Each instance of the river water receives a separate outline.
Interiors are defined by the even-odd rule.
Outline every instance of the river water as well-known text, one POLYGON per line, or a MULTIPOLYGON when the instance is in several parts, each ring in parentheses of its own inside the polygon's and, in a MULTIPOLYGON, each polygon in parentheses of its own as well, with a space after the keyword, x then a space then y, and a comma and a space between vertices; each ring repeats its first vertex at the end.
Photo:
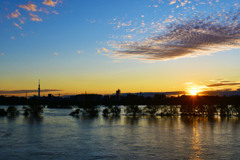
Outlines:
POLYGON ((44 113, 42 114, 42 118, 36 119, 26 118, 21 115, 15 118, 0 117, 0 159, 12 160, 33 160, 54 159, 58 160, 73 159, 82 159, 80 160, 95 159, 150 159, 239 159, 240 153, 240 119, 235 117, 231 118, 223 118, 217 117, 210 119, 206 117, 198 117, 192 118, 188 117, 150 117, 144 116, 135 118, 122 115, 118 118, 105 118, 100 115, 96 118, 84 117, 75 118, 67 115, 71 112, 71 109, 44 109, 44 113))

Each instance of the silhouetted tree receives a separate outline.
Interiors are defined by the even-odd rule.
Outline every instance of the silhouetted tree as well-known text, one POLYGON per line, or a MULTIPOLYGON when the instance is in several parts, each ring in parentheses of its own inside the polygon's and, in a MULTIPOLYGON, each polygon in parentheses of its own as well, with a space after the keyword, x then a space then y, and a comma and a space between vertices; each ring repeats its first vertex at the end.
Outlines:
POLYGON ((110 110, 110 111, 113 115, 114 116, 119 116, 121 111, 121 109, 117 106, 113 106, 115 107, 111 107, 110 110))
POLYGON ((80 110, 78 107, 77 109, 76 109, 69 114, 69 115, 74 116, 79 116, 80 110))
POLYGON ((108 108, 104 108, 102 112, 103 113, 103 117, 104 115, 105 117, 109 115, 109 113, 110 113, 108 108))
POLYGON ((207 115, 211 117, 212 116, 214 116, 217 112, 217 107, 214 105, 207 105, 206 109, 207 115))
POLYGON ((238 117, 239 115, 240 117, 240 105, 236 104, 235 104, 232 106, 234 110, 238 117))
POLYGON ((126 114, 132 114, 135 118, 137 113, 141 113, 143 111, 137 106, 139 105, 127 105, 127 106, 125 110, 126 114))
POLYGON ((15 106, 10 106, 8 107, 6 112, 8 116, 16 116, 20 113, 19 112, 16 108, 15 106))
POLYGON ((196 108, 196 114, 199 115, 203 116, 204 115, 207 113, 206 107, 208 106, 204 105, 198 105, 196 108))
POLYGON ((220 116, 229 116, 230 115, 230 111, 228 107, 228 105, 218 105, 218 107, 220 110, 220 116))
POLYGON ((149 115, 154 116, 157 112, 159 108, 157 105, 146 105, 148 106, 144 107, 143 111, 146 113, 151 114, 149 115))
POLYGON ((178 113, 178 109, 177 105, 171 105, 168 111, 168 115, 171 116, 179 114, 178 113))
POLYGON ((98 116, 99 111, 96 105, 90 103, 86 103, 85 105, 81 107, 79 105, 80 111, 81 111, 83 115, 96 116, 98 116))
POLYGON ((25 105, 23 108, 24 112, 24 116, 27 116, 38 117, 42 114, 40 113, 43 113, 43 107, 40 105, 36 105, 32 104, 27 107, 25 105))
POLYGON ((113 116, 119 116, 121 111, 121 109, 117 106, 113 106, 110 104, 104 109, 103 110, 103 116, 108 116, 110 114, 113 116))
POLYGON ((194 115, 195 111, 195 107, 191 104, 184 104, 186 105, 181 105, 181 106, 180 110, 182 115, 194 115))
POLYGON ((7 114, 7 113, 4 109, 0 109, 0 116, 6 116, 7 114))

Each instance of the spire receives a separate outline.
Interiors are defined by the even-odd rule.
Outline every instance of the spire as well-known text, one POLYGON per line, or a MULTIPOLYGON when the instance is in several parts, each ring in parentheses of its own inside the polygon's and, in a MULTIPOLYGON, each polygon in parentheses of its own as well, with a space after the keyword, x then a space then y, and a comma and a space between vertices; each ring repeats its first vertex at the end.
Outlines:
POLYGON ((38 90, 38 97, 40 97, 40 80, 39 78, 38 90))

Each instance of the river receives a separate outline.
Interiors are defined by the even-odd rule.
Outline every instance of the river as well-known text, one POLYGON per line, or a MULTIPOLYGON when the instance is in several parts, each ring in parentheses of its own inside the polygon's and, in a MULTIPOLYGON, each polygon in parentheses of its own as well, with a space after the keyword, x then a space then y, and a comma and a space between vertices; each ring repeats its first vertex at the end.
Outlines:
POLYGON ((55 160, 76 159, 86 160, 93 159, 163 159, 238 159, 240 155, 240 121, 237 117, 227 118, 214 117, 210 119, 206 117, 182 117, 178 116, 174 117, 152 117, 144 116, 135 118, 122 115, 118 118, 106 117, 100 116, 93 118, 81 116, 79 118, 68 116, 72 109, 49 109, 45 108, 41 118, 36 119, 26 118, 21 115, 14 118, 4 117, 0 117, 0 151, 1 155, 0 159, 13 160, 36 160, 51 159, 55 160))

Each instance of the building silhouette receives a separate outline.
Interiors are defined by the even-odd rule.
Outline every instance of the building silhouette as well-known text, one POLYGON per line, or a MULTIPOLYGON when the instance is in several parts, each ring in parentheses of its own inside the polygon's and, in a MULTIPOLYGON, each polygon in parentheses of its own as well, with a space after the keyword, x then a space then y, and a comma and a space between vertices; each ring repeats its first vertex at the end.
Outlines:
POLYGON ((119 88, 116 92, 116 96, 121 96, 121 92, 119 88))
POLYGON ((38 97, 40 97, 40 81, 39 79, 38 90, 38 97))

